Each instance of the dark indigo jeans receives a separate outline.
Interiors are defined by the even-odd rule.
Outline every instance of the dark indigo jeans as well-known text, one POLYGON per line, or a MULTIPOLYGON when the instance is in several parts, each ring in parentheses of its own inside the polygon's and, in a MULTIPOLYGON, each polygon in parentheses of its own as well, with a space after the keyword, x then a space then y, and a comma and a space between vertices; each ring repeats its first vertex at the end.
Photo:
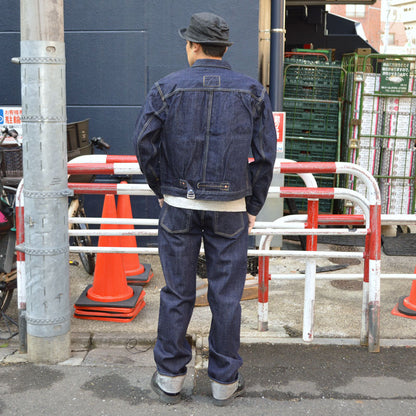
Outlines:
POLYGON ((160 294, 160 305, 158 331, 158 337, 154 351, 154 357, 159 373, 168 376, 182 375, 186 373, 186 367, 192 357, 192 350, 186 339, 187 330, 193 311, 196 295, 196 277, 198 257, 202 239, 204 243, 207 270, 208 287, 208 296, 212 317, 209 339, 209 356, 208 375, 212 380, 226 384, 236 382, 238 375, 238 371, 242 364, 242 360, 239 354, 240 340, 241 310, 240 302, 244 287, 247 267, 248 229, 248 218, 246 212, 221 212, 190 210, 173 207, 165 203, 160 214, 159 227, 159 253, 166 283, 160 294))

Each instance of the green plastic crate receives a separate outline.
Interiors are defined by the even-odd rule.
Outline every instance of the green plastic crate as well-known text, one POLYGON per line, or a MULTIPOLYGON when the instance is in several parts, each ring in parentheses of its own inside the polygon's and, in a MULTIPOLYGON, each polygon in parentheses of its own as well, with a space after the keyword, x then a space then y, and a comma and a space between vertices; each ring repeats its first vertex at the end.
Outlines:
POLYGON ((285 97, 283 101, 283 110, 288 113, 291 112, 295 113, 300 111, 321 112, 329 113, 338 115, 339 111, 339 103, 337 102, 328 103, 326 102, 312 101, 308 101, 292 99, 285 97))
POLYGON ((290 121, 286 121, 286 137, 290 136, 297 137, 301 139, 308 138, 323 138, 336 140, 338 136, 338 124, 334 123, 330 124, 324 121, 319 121, 311 122, 307 120, 296 120, 292 121, 288 120, 290 121))
POLYGON ((338 141, 328 141, 308 139, 308 140, 297 138, 291 138, 287 137, 285 145, 285 157, 296 161, 309 162, 313 161, 318 162, 323 162, 328 161, 333 162, 338 160, 338 141))
POLYGON ((303 98, 315 100, 326 100, 337 101, 339 97, 339 88, 323 87, 324 86, 319 87, 298 85, 286 85, 284 91, 284 98, 303 98))
POLYGON ((297 112, 286 112, 286 121, 293 123, 297 121, 301 121, 302 122, 306 121, 312 124, 316 124, 320 125, 323 123, 329 124, 331 126, 337 126, 338 122, 338 113, 330 113, 306 111, 299 111, 297 112))

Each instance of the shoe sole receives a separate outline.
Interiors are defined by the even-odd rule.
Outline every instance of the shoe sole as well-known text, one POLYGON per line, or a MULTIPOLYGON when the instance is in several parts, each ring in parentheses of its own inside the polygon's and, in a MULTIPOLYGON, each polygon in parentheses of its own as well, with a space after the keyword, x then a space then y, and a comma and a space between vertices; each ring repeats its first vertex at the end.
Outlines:
POLYGON ((241 378, 241 381, 242 385, 239 385, 236 391, 228 398, 223 400, 215 399, 214 397, 212 398, 213 404, 219 407, 227 406, 228 405, 237 397, 242 396, 245 392, 245 384, 243 380, 241 378))
POLYGON ((213 398, 213 404, 219 407, 223 407, 228 405, 233 402, 233 400, 237 397, 241 396, 245 393, 245 389, 242 390, 238 391, 237 391, 231 396, 228 398, 224 400, 220 400, 213 398))
POLYGON ((180 393, 173 395, 168 394, 161 389, 157 383, 156 380, 157 373, 154 373, 152 377, 151 382, 150 384, 153 391, 159 396, 159 400, 164 403, 167 404, 171 405, 178 404, 181 400, 181 398, 180 393))

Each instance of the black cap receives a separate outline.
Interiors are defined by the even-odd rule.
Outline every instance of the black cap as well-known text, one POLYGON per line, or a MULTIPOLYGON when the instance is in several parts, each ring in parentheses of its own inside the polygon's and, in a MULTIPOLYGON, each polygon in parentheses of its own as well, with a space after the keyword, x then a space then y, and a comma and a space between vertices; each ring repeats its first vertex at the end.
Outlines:
POLYGON ((230 46, 234 43, 229 41, 229 27, 223 18, 212 13, 206 12, 202 12, 192 15, 188 28, 179 29, 179 35, 184 39, 195 43, 215 45, 230 46))

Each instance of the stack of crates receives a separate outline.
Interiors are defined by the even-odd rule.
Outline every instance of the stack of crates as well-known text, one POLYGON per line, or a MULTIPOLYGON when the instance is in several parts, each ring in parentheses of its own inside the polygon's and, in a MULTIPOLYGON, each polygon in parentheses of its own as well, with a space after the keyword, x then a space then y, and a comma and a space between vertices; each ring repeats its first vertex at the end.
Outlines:
MULTIPOLYGON (((415 56, 385 55, 367 55, 349 54, 344 57, 343 66, 348 71, 346 86, 347 91, 343 135, 345 160, 358 164, 370 172, 377 180, 381 193, 382 214, 414 214, 415 200, 415 185, 416 101, 415 56)), ((350 176, 347 180, 347 187, 366 195, 365 184, 350 176)), ((346 208, 347 213, 362 214, 362 209, 351 205, 346 208)))
MULTIPOLYGON (((285 157, 294 161, 332 162, 340 160, 341 114, 342 90, 344 71, 339 63, 319 60, 312 61, 310 55, 306 61, 301 53, 297 58, 295 53, 285 60, 283 109, 286 113, 286 130, 285 157)), ((314 176, 319 187, 332 187, 337 186, 336 176, 323 174, 314 176)), ((302 179, 297 176, 285 175, 285 186, 304 186, 302 179)), ((333 210, 333 200, 321 200, 319 206, 320 212, 328 213, 333 210)), ((297 208, 305 212, 307 208, 307 200, 296 200, 297 208)), ((321 57, 322 51, 317 54, 321 57)), ((313 50, 309 53, 313 55, 313 50)))

